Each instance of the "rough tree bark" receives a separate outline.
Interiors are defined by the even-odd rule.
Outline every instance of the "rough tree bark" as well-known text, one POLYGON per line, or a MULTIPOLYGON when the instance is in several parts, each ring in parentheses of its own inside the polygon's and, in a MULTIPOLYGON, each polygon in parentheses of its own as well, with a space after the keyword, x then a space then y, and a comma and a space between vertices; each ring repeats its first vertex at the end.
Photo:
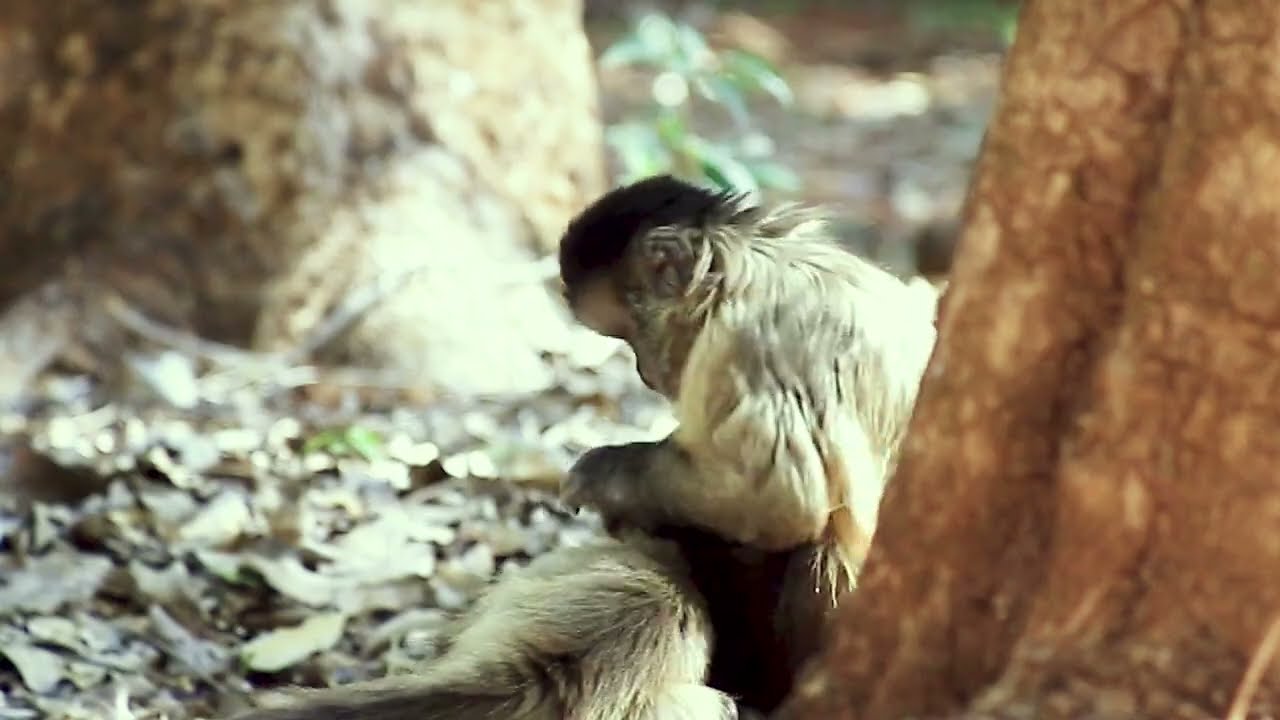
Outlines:
POLYGON ((858 591, 841 611, 840 626, 779 717, 795 719, 941 717, 1076 718, 1187 718, 1271 715, 1280 699, 1280 673, 1271 662, 1280 633, 1280 147, 1280 7, 1271 0, 1081 2, 1077 0, 1030 0, 1007 62, 1001 100, 976 169, 950 288, 940 310, 940 340, 924 384, 902 463, 882 506, 881 523, 858 591))
POLYGON ((590 52, 581 24, 581 0, 519 0, 477 3, 472 0, 228 0, 104 2, 93 0, 6 0, 0 4, 0 256, 0 310, 72 264, 95 286, 110 288, 157 319, 218 339, 276 351, 303 345, 323 316, 382 281, 394 286, 405 271, 422 270, 333 344, 330 358, 395 368, 456 390, 503 391, 536 384, 545 371, 537 358, 545 343, 528 335, 555 335, 560 311, 527 268, 535 252, 551 250, 568 215, 604 188, 603 145, 590 52))

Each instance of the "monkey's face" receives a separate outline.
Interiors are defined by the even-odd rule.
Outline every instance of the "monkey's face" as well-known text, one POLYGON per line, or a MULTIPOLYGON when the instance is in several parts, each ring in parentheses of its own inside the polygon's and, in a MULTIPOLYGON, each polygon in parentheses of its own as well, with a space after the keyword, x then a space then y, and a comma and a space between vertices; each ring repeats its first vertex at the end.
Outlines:
POLYGON ((576 319, 597 333, 625 341, 632 350, 636 360, 636 368, 642 382, 651 390, 672 397, 674 392, 662 353, 639 332, 633 307, 620 296, 605 279, 600 279, 585 283, 575 292, 566 292, 565 297, 576 319))
POLYGON ((631 342, 635 335, 636 328, 630 309, 615 288, 611 278, 603 275, 582 281, 577 287, 565 287, 564 296, 575 318, 589 328, 603 335, 631 342))
POLYGON ((563 295, 575 318, 596 333, 626 341, 635 356, 637 371, 643 383, 652 390, 673 399, 676 389, 666 340, 671 336, 671 328, 666 327, 667 306, 673 304, 671 298, 653 292, 654 279, 646 275, 637 275, 636 268, 647 269, 631 259, 609 273, 601 273, 583 278, 563 287, 563 295))
MULTIPOLYGON (((560 258, 563 295, 575 318, 595 332, 625 341, 635 354, 638 374, 647 387, 673 400, 678 395, 680 377, 691 336, 702 326, 702 318, 694 316, 708 278, 707 268, 699 267, 705 259, 705 229, 681 215, 664 224, 638 223, 631 212, 607 222, 599 216, 603 211, 598 206, 574 221, 561 242, 560 258)), ((703 201, 710 200, 695 193, 703 201)))

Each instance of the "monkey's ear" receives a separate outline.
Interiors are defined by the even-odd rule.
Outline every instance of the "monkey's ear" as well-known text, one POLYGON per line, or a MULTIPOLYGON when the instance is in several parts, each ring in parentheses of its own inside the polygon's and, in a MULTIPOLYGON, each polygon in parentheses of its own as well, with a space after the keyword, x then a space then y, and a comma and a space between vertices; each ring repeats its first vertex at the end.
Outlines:
POLYGON ((671 298, 681 296, 687 291, 692 278, 692 251, 687 241, 679 236, 663 233, 654 233, 643 238, 640 243, 640 253, 639 262, 650 292, 660 298, 671 298))

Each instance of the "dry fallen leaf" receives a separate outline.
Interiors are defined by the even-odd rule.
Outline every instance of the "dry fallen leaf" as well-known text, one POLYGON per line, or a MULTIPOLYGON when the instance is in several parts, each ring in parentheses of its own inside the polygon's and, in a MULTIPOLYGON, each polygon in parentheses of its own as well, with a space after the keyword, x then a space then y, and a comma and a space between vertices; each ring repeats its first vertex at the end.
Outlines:
POLYGON ((268 584, 280 593, 312 607, 325 607, 331 605, 337 598, 341 589, 333 580, 308 569, 293 555, 277 558, 258 555, 240 555, 210 551, 195 551, 196 558, 215 574, 230 579, 237 579, 241 568, 249 568, 259 573, 268 584))
POLYGON ((66 677, 81 691, 100 685, 109 677, 108 669, 98 664, 73 660, 67 663, 66 677))
POLYGON ((229 652, 220 645, 196 637, 158 605, 153 605, 149 608, 148 616, 155 631, 166 642, 166 650, 198 675, 208 677, 224 669, 229 658, 229 652))
POLYGON ((18 641, 10 641, 0 648, 0 653, 7 657, 16 669, 24 684, 35 693, 44 694, 51 692, 66 675, 66 661, 57 653, 29 644, 18 641))
POLYGON ((168 350, 150 354, 130 353, 125 355, 125 364, 141 382, 140 386, 145 387, 162 399, 176 407, 185 409, 194 408, 200 399, 200 391, 193 360, 189 357, 173 351, 168 350))
POLYGON ((222 547, 234 541, 244 533, 252 521, 252 513, 243 493, 229 490, 219 494, 211 501, 206 504, 188 521, 181 526, 177 534, 178 538, 186 543, 204 547, 222 547))
POLYGON ((84 602, 93 596, 113 566, 110 560, 101 556, 65 551, 29 558, 27 566, 20 568, 0 568, 0 576, 4 583, 0 588, 0 617, 20 609, 49 615, 67 604, 84 602))
POLYGON ((80 638, 79 626, 73 621, 63 617, 39 616, 29 618, 26 622, 26 628, 31 638, 37 641, 75 651, 79 651, 84 645, 80 638))
POLYGON ((331 544, 312 546, 313 550, 324 553, 333 563, 325 569, 325 574, 345 578, 349 583, 370 584, 409 577, 428 578, 435 572, 435 550, 429 545, 413 542, 409 525, 403 512, 393 509, 374 521, 357 527, 331 544))
POLYGON ((279 629, 259 635, 241 647, 240 657, 247 667, 253 670, 267 672, 276 672, 292 665, 319 651, 330 648, 340 639, 346 620, 346 615, 337 611, 313 615, 298 625, 279 629))
POLYGON ((137 493, 138 501, 149 511, 152 521, 162 533, 167 535, 182 527, 199 508, 196 499, 186 490, 161 485, 143 488, 137 493))
POLYGON ((128 571, 139 593, 147 600, 155 602, 170 602, 185 597, 195 599, 207 585, 205 577, 193 577, 183 562, 171 562, 162 569, 156 569, 136 560, 129 562, 128 571))
POLYGON ((400 613, 389 619, 363 637, 360 642, 362 652, 368 654, 385 648, 395 641, 413 631, 426 631, 438 634, 451 618, 447 613, 435 608, 411 608, 400 613))

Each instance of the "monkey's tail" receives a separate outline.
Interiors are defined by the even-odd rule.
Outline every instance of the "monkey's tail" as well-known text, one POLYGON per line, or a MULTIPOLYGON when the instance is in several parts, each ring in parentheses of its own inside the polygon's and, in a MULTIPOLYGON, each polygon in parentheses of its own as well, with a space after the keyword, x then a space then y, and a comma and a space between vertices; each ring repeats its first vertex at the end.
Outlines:
POLYGON ((286 707, 257 709, 235 716, 234 720, 514 720, 556 716, 534 698, 534 693, 510 686, 473 687, 419 682, 415 684, 398 683, 394 686, 347 688, 331 688, 301 693, 295 703, 286 707))

